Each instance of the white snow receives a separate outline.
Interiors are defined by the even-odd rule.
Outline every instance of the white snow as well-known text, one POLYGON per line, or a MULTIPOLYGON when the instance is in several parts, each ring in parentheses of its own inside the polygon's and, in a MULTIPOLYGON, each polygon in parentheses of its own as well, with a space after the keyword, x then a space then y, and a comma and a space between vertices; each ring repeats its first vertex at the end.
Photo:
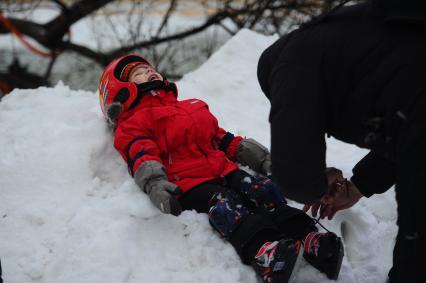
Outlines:
MULTIPOLYGON (((33 90, 15 90, 0 102, 0 253, 5 283, 41 282, 46 283, 69 283, 204 282, 260 282, 250 267, 243 265, 231 245, 219 237, 209 225, 206 215, 188 211, 177 217, 163 214, 152 205, 146 195, 140 191, 128 174, 124 162, 112 147, 112 137, 104 122, 96 93, 72 90, 60 83, 53 88, 40 88, 33 90)), ((196 97, 205 100, 223 127, 238 134, 254 138, 269 146, 270 133, 267 120, 269 104, 258 86, 256 75, 257 60, 262 50, 272 43, 277 37, 267 37, 243 29, 197 70, 186 75, 178 84, 180 99, 196 97)), ((333 221, 321 221, 326 227, 343 236, 346 254, 338 282, 385 282, 391 263, 391 256, 396 230, 396 208, 393 189, 384 194, 361 200, 354 208, 338 213, 333 221)), ((328 165, 341 168, 346 176, 350 176, 352 167, 367 151, 329 139, 328 144, 328 165)), ((296 277, 296 282, 331 282, 304 261, 296 277)))

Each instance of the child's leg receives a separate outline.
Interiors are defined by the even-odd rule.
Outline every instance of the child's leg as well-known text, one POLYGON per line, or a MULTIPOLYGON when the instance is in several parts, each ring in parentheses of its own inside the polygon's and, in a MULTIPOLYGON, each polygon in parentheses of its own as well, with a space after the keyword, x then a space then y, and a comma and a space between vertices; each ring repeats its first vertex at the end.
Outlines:
POLYGON ((179 200, 183 210, 195 210, 199 213, 208 213, 210 208, 209 203, 214 194, 224 192, 227 190, 226 188, 217 184, 207 182, 199 185, 193 188, 189 191, 184 194, 179 200))
POLYGON ((282 206, 273 211, 268 211, 264 212, 275 224, 280 230, 284 234, 294 239, 304 240, 309 233, 318 231, 315 225, 315 221, 305 213, 301 210, 287 205, 282 206))
POLYGON ((214 195, 210 203, 209 220, 212 226, 235 247, 237 252, 240 256, 244 263, 249 264, 253 259, 258 250, 265 242, 278 240, 280 237, 280 232, 269 220, 264 218, 260 215, 253 214, 246 208, 238 194, 231 191, 226 191, 214 195))
POLYGON ((235 191, 239 192, 247 205, 253 211, 274 223, 274 224, 284 236, 290 238, 304 242, 304 256, 307 261, 322 272, 326 273, 329 278, 336 279, 339 273, 343 254, 343 246, 339 238, 332 232, 324 233, 318 232, 314 220, 301 210, 288 206, 278 186, 268 178, 252 176, 243 171, 237 171, 227 177, 228 185, 235 191))
POLYGON ((296 243, 293 239, 283 238, 279 231, 269 219, 257 214, 251 213, 245 206, 239 194, 230 190, 225 192, 221 192, 214 195, 210 203, 209 220, 212 226, 224 237, 228 239, 235 248, 244 263, 251 264, 257 273, 268 283, 280 283, 287 282, 292 275, 297 261, 300 250, 300 241, 296 243))
POLYGON ((228 185, 232 190, 240 193, 244 201, 251 210, 271 220, 281 233, 291 238, 298 240, 304 240, 309 233, 317 231, 314 220, 301 210, 288 206, 286 201, 282 194, 279 187, 272 181, 269 178, 253 176, 241 170, 238 170, 227 176, 228 185))
POLYGON ((244 263, 248 264, 257 252, 261 245, 267 241, 273 241, 280 238, 280 232, 269 220, 257 215, 251 213, 245 206, 237 193, 233 192, 222 186, 212 183, 206 182, 192 189, 183 196, 180 200, 183 209, 188 210, 194 209, 198 212, 203 213, 209 213, 209 220, 211 224, 223 237, 227 238, 236 249, 244 263))
POLYGON ((243 203, 239 194, 216 184, 210 183, 205 183, 198 186, 185 194, 180 200, 183 209, 194 209, 199 212, 209 212, 209 221, 213 228, 216 230, 232 244, 242 260, 246 264, 251 264, 255 270, 265 281, 270 283, 279 282, 279 283, 286 282, 293 272, 300 249, 300 244, 297 245, 292 239, 282 239, 281 233, 269 219, 262 216, 254 214, 247 209, 243 203))

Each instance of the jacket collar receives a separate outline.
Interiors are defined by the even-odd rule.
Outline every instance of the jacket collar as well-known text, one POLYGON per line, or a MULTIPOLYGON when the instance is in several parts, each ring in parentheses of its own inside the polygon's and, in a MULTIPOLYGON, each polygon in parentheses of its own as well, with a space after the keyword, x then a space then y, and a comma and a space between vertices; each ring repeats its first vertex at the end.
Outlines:
POLYGON ((177 97, 177 89, 176 84, 162 81, 155 81, 138 85, 138 96, 126 112, 120 115, 119 120, 125 120, 132 116, 136 112, 142 109, 145 109, 153 107, 170 106, 175 104, 178 102, 177 97))

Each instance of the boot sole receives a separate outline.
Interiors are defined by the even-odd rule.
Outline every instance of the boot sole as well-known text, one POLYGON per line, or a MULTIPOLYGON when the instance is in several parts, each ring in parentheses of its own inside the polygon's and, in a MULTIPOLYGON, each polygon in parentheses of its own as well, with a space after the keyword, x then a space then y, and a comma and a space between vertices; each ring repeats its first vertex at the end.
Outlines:
POLYGON ((344 250, 343 245, 341 241, 339 241, 339 250, 338 259, 335 271, 331 274, 327 274, 328 277, 333 280, 337 280, 338 277, 340 272, 343 259, 344 255, 344 250))
POLYGON ((295 278, 298 270, 300 266, 301 261, 303 257, 303 248, 304 247, 300 246, 297 254, 295 254, 291 257, 286 259, 287 265, 287 270, 291 270, 291 271, 282 275, 282 277, 280 276, 279 280, 274 280, 273 282, 275 283, 275 281, 278 283, 288 283, 294 281, 295 278))
POLYGON ((283 281, 285 282, 292 283, 290 282, 295 282, 295 278, 298 271, 300 267, 301 262, 303 257, 303 247, 302 245, 299 249, 299 251, 296 259, 294 263, 292 271, 288 279, 288 281, 283 281))

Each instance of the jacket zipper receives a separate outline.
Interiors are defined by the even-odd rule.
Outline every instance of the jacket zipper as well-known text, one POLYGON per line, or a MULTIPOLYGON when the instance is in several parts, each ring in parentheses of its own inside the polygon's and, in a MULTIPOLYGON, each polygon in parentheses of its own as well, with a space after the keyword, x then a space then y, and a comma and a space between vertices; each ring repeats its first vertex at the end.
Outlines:
POLYGON ((166 147, 168 154, 168 160, 169 166, 172 166, 173 161, 172 158, 171 151, 170 153, 169 146, 166 132, 166 128, 164 128, 164 135, 166 143, 166 147))
POLYGON ((206 161, 209 166, 210 170, 211 171, 213 176, 218 177, 222 177, 220 178, 225 177, 221 174, 218 176, 216 176, 215 172, 213 170, 208 158, 208 154, 206 152, 199 143, 198 140, 198 135, 197 138, 196 143, 198 148, 203 155, 206 161))

